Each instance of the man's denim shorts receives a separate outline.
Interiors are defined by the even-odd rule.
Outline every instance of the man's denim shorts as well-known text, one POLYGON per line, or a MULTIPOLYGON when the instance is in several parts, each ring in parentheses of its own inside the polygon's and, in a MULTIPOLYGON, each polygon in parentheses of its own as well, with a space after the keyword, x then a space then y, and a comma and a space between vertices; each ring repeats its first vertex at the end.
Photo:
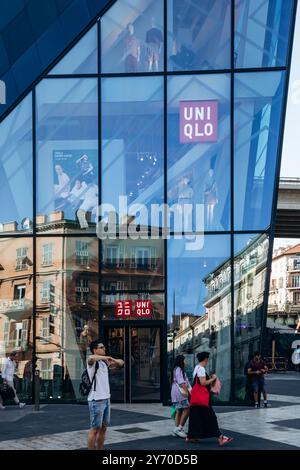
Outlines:
POLYGON ((257 393, 261 392, 264 393, 266 392, 265 381, 264 377, 254 377, 256 378, 252 379, 252 388, 253 392, 257 393))
POLYGON ((102 428, 103 425, 107 427, 110 423, 110 399, 104 399, 102 400, 96 400, 88 401, 90 416, 90 428, 102 428))

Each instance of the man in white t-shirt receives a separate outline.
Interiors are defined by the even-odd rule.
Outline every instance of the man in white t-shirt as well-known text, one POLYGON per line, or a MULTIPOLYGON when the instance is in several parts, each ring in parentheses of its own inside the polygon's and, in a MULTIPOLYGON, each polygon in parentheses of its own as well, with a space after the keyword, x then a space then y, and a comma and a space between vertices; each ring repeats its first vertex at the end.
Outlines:
POLYGON ((104 442, 106 430, 110 420, 110 392, 108 368, 121 367, 124 365, 124 361, 120 359, 114 359, 110 356, 106 356, 106 349, 102 342, 98 341, 93 341, 90 345, 90 350, 92 354, 87 361, 87 368, 92 387, 88 396, 88 401, 90 416, 90 430, 88 436, 88 450, 101 450, 104 442))
MULTIPOLYGON (((17 395, 14 385, 14 381, 13 381, 16 369, 17 364, 16 363, 17 356, 17 352, 13 351, 9 356, 9 357, 4 360, 1 371, 1 375, 4 383, 8 383, 6 384, 13 390, 14 394, 14 402, 20 407, 18 408, 23 408, 26 404, 21 402, 20 401, 17 395)), ((0 404, 0 408, 3 409, 5 408, 2 403, 2 399, 1 398, 0 404)))

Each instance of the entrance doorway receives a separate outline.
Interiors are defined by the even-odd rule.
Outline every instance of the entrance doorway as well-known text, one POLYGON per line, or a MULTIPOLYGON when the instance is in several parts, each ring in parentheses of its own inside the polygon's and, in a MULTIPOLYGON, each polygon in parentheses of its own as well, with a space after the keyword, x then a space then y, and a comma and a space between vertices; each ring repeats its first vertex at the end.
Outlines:
POLYGON ((123 327, 105 327, 104 332, 105 342, 108 354, 115 358, 120 358, 124 360, 124 368, 120 369, 112 369, 110 372, 110 379, 111 397, 112 401, 125 403, 142 402, 150 402, 161 401, 161 372, 160 368, 161 342, 161 331, 159 327, 137 327, 125 326, 123 327))

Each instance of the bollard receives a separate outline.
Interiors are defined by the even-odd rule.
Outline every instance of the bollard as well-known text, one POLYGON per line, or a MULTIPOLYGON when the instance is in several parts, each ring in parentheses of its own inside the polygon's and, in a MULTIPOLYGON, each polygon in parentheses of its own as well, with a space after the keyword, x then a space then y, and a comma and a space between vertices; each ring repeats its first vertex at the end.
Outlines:
POLYGON ((40 411, 40 406, 39 402, 40 398, 40 381, 39 372, 40 372, 37 368, 35 371, 34 381, 35 391, 35 399, 34 410, 36 411, 40 411))

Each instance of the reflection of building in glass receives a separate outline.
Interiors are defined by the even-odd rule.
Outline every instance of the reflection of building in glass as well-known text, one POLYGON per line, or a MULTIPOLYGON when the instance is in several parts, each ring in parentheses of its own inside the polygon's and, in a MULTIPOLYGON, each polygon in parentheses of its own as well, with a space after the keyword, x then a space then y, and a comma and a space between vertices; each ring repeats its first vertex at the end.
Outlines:
POLYGON ((290 329, 295 330, 300 320, 300 244, 283 248, 279 248, 273 252, 272 266, 272 270, 270 282, 267 327, 271 328, 290 329))
MULTIPOLYGON (((78 386, 90 339, 101 334, 108 347, 125 360, 126 370, 114 376, 112 396, 120 401, 149 400, 168 402, 170 369, 176 351, 186 352, 190 374, 194 363, 194 353, 204 348, 211 351, 211 367, 221 376, 223 401, 243 399, 243 368, 249 352, 261 346, 266 314, 263 293, 267 289, 266 262, 274 226, 274 179, 279 163, 283 120, 296 4, 295 0, 215 0, 196 2, 185 0, 116 0, 108 9, 100 10, 107 2, 103 0, 92 21, 72 22, 73 35, 62 25, 64 36, 78 38, 50 65, 42 76, 39 71, 28 86, 28 94, 11 104, 11 111, 0 118, 0 218, 0 343, 2 358, 13 348, 20 350, 18 378, 23 397, 30 396, 31 365, 40 370, 42 399, 79 399, 78 386), (188 227, 189 235, 180 239, 181 227, 170 232, 164 241, 162 210, 154 222, 147 217, 154 205, 178 205, 171 218, 185 210, 183 229, 188 227), (96 238, 99 202, 106 205, 104 220, 116 210, 122 219, 114 238, 104 240, 96 238), (123 237, 120 227, 136 222, 135 238, 123 237), (120 196, 126 197, 132 211, 119 207, 120 196), (155 230, 154 238, 144 237, 144 226, 155 230)), ((28 68, 27 50, 19 50, 18 74, 13 64, 8 74, 19 79, 18 90, 24 89, 22 63, 28 68)), ((290 299, 298 305, 297 276, 294 272, 291 276, 290 299)), ((28 15, 25 5, 19 13, 26 23, 28 15)), ((33 40, 32 48, 40 48, 40 40, 33 40)), ((43 33, 53 36, 53 29, 43 33)))

